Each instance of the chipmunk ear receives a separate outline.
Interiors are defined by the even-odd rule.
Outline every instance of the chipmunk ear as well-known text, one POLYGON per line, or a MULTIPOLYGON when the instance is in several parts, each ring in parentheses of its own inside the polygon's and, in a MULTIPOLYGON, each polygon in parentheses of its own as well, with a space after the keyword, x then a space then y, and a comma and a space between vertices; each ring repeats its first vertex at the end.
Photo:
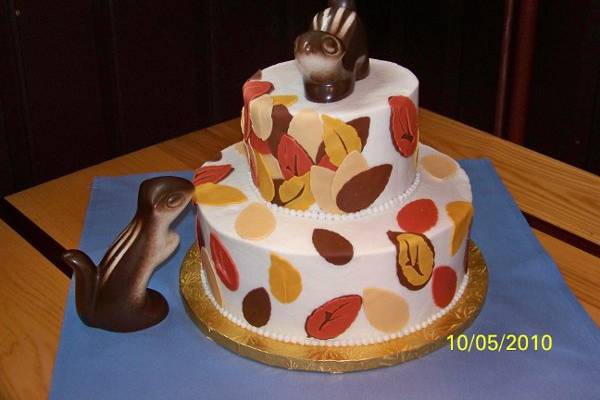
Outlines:
POLYGON ((356 5, 354 0, 329 0, 327 4, 331 7, 341 7, 346 8, 352 11, 356 11, 356 5))

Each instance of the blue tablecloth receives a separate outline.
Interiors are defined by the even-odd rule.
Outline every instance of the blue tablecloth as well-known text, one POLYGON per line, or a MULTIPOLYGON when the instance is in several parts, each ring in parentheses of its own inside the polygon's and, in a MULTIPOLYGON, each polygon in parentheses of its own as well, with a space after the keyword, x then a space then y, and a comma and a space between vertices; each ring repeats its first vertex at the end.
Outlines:
MULTIPOLYGON (((239 357, 207 339, 187 316, 179 293, 178 280, 179 267, 185 253, 194 240, 193 217, 191 207, 176 226, 182 240, 177 253, 154 274, 151 285, 165 295, 171 307, 169 316, 157 326, 137 333, 117 334, 89 328, 80 323, 75 310, 73 286, 68 297, 60 345, 54 371, 50 398, 55 399, 288 399, 532 399, 600 399, 600 331, 584 311, 566 285, 555 265, 537 241, 489 162, 485 160, 465 160, 460 163, 470 176, 474 198, 475 214, 472 237, 484 253, 489 270, 489 292, 480 315, 466 333, 513 333, 553 335, 552 351, 500 352, 457 352, 446 347, 423 358, 389 368, 337 375, 282 370, 239 357)), ((151 175, 133 175, 124 177, 96 178, 80 245, 96 262, 134 212, 138 184, 151 175)), ((180 176, 191 177, 191 173, 175 173, 180 176)))

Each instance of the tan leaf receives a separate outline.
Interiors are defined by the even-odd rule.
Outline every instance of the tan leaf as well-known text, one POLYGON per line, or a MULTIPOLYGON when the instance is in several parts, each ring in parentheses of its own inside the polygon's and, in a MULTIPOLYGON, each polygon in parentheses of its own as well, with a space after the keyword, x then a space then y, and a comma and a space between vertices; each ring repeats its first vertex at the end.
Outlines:
POLYGON ((195 201, 197 204, 214 205, 219 206, 224 205, 241 203, 247 200, 247 197, 238 189, 234 187, 226 185, 211 183, 210 182, 201 184, 195 187, 195 201))
POLYGON ((252 123, 252 127, 257 137, 263 140, 267 140, 271 133, 273 123, 271 115, 273 106, 273 100, 271 95, 262 95, 251 101, 249 105, 250 117, 252 123))
POLYGON ((334 200, 341 189, 351 178, 368 169, 368 165, 363 155, 356 151, 349 153, 342 162, 335 173, 332 183, 332 196, 334 200))
POLYGON ((445 179, 453 175, 457 170, 457 163, 451 158, 445 155, 441 154, 431 154, 423 157, 420 162, 424 170, 434 177, 440 179, 445 179))
POLYGON ((261 195, 266 201, 271 201, 275 194, 273 181, 268 168, 266 164, 262 154, 255 152, 256 162, 257 175, 258 183, 258 188, 261 195))
POLYGON ((205 247, 201 247, 201 264, 202 268, 205 272, 209 287, 214 298, 218 305, 222 306, 223 302, 222 296, 215 273, 213 264, 212 260, 207 251, 205 247))
POLYGON ((337 206, 334 198, 332 194, 332 184, 335 172, 327 168, 316 166, 312 166, 310 173, 310 180, 311 190, 317 204, 323 211, 331 213, 342 213, 337 206))
POLYGON ((473 208, 471 203, 466 201, 457 201, 446 204, 446 210, 453 223, 453 231, 451 243, 451 255, 455 255, 463 241, 467 237, 470 227, 473 214, 473 208))
POLYGON ((409 308, 407 303, 402 297, 391 291, 378 288, 366 288, 363 292, 363 307, 368 321, 373 327, 383 332, 390 333, 398 332, 405 326, 409 319, 409 308))
POLYGON ((286 260, 274 254, 271 254, 271 265, 269 269, 269 281, 271 292, 276 299, 282 303, 290 303, 296 300, 302 291, 302 280, 299 271, 295 268, 286 260))
POLYGON ((362 148, 361 140, 355 128, 338 119, 323 114, 321 117, 324 123, 324 133, 323 138, 325 146, 325 151, 331 162, 335 165, 339 166, 347 155, 353 151, 361 152, 362 148))
POLYGON ((323 141, 323 123, 320 118, 318 113, 309 109, 304 109, 297 113, 292 119, 289 126, 288 133, 291 136, 300 144, 311 158, 313 162, 317 162, 317 154, 320 146, 323 141))
POLYGON ((295 176, 290 179, 283 182, 279 188, 279 198, 286 208, 301 210, 307 210, 314 202, 314 198, 311 191, 310 184, 310 172, 309 172, 301 176, 295 176))
POLYGON ((259 240, 268 237, 274 230, 276 226, 276 220, 271 211, 265 205, 258 203, 252 203, 239 213, 235 222, 235 230, 241 238, 251 240, 259 240))
POLYGON ((273 101, 273 105, 285 105, 283 106, 289 107, 296 103, 298 99, 298 96, 294 95, 274 95, 273 97, 272 95, 273 101))
POLYGON ((262 154, 262 157, 265 164, 273 180, 274 179, 283 179, 283 177, 278 160, 271 154, 262 154))

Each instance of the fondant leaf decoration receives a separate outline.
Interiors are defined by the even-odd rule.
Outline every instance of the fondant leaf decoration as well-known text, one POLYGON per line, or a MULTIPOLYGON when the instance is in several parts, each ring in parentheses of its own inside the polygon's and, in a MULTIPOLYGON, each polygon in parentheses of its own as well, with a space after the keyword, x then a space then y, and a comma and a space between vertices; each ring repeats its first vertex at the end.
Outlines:
POLYGON ((456 161, 449 157, 445 155, 441 154, 431 154, 433 155, 428 155, 422 158, 420 162, 424 170, 428 172, 432 176, 439 179, 445 179, 453 175, 457 171, 458 167, 456 161))
POLYGON ((218 305, 222 306, 223 302, 222 295, 215 275, 213 263, 205 247, 201 247, 200 251, 201 257, 201 264, 202 268, 205 272, 209 287, 212 295, 218 305))
POLYGON ((277 151, 277 156, 283 177, 287 180, 295 176, 300 176, 306 174, 310 169, 312 165, 312 162, 310 158, 303 148, 297 143, 295 139, 288 135, 282 135, 277 151))
POLYGON ((434 248, 431 242, 425 235, 418 233, 388 231, 387 235, 396 248, 396 268, 399 281, 402 285, 411 290, 418 290, 425 286, 431 277, 435 260, 435 255, 434 248))
POLYGON ((270 318, 271 312, 271 305, 268 293, 264 288, 260 287, 252 290, 246 294, 242 302, 242 309, 244 317, 248 323, 256 327, 261 327, 267 324, 270 318))
POLYGON ((323 142, 323 123, 320 118, 318 113, 309 109, 305 109, 298 112, 292 119, 289 125, 288 134, 296 140, 304 149, 311 158, 313 162, 317 162, 317 155, 320 146, 323 142))
POLYGON ((273 105, 283 105, 287 107, 289 107, 296 103, 298 99, 298 96, 294 95, 274 95, 273 98, 273 105))
POLYGON ((446 211, 453 223, 453 232, 451 242, 451 255, 455 255, 463 241, 467 237, 470 227, 473 214, 473 208, 471 202, 461 201, 456 201, 446 204, 446 211))
POLYGON ((241 142, 237 142, 233 147, 236 152, 241 155, 247 158, 245 144, 243 141, 239 141, 241 142))
POLYGON ((290 303, 296 300, 302 291, 302 281, 300 273, 289 262, 274 254, 271 254, 271 264, 269 270, 269 282, 272 295, 280 302, 285 304, 290 303))
POLYGON ((249 136, 249 140, 250 144, 255 151, 262 154, 271 154, 271 151, 269 146, 268 143, 262 140, 256 136, 254 132, 251 132, 249 136))
POLYGON ((252 180, 256 187, 258 187, 259 183, 257 171, 257 167, 256 154, 254 150, 248 141, 243 141, 244 147, 245 152, 251 174, 252 180))
POLYGON ((245 194, 238 189, 232 186, 208 182, 196 186, 194 198, 195 203, 200 204, 218 206, 241 203, 247 200, 245 194))
POLYGON ((249 104, 251 121, 253 130, 257 137, 265 141, 270 136, 273 124, 271 116, 273 105, 273 100, 271 95, 262 95, 252 100, 249 104))
POLYGON ((283 177, 279 164, 278 160, 271 154, 267 154, 262 154, 262 158, 268 171, 270 175, 273 180, 278 179, 283 179, 283 177))
POLYGON ((418 113, 415 105, 409 97, 403 96, 392 96, 387 100, 391 108, 390 127, 390 131, 392 136, 392 140, 397 151, 404 157, 410 157, 414 152, 417 146, 418 140, 418 113))
POLYGON ((352 244, 343 236, 336 232, 324 229, 313 229, 312 241, 315 248, 320 255, 328 262, 335 265, 344 265, 348 263, 352 260, 354 253, 352 244))
POLYGON ((276 226, 276 220, 269 208, 262 204, 258 203, 252 203, 242 210, 235 220, 235 230, 241 238, 251 240, 259 240, 268 237, 274 230, 276 226))
POLYGON ((407 204, 397 213, 397 221, 400 227, 401 228, 406 231, 422 233, 432 228, 437 223, 438 217, 438 210, 432 199, 418 199, 407 204))
POLYGON ((322 156, 318 162, 318 165, 325 168, 335 171, 339 168, 329 160, 329 157, 325 154, 323 157, 322 156))
POLYGON ((355 128, 338 119, 323 114, 321 115, 324 125, 324 130, 323 139, 325 147, 325 151, 332 163, 339 166, 346 156, 353 151, 361 152, 362 148, 361 140, 355 128))
POLYGON ((359 312, 362 304, 361 296, 357 295, 345 295, 331 300, 316 308, 308 317, 305 324, 305 330, 308 336, 322 340, 332 339, 342 334, 351 326, 359 312))
POLYGON ((353 177, 341 188, 336 197, 336 203, 340 210, 350 213, 359 211, 368 207, 378 198, 385 188, 389 180, 391 173, 393 167, 389 164, 385 164, 376 166, 364 171, 353 177))
POLYGON ((353 151, 347 155, 339 166, 334 176, 332 184, 332 196, 335 198, 343 186, 345 184, 352 178, 362 172, 368 170, 368 165, 363 155, 357 151, 353 151))
POLYGON ((263 70, 259 69, 247 80, 260 80, 262 76, 262 71, 263 70))
POLYGON ((196 169, 193 179, 193 184, 196 186, 203 183, 209 183, 207 182, 217 183, 224 179, 233 171, 233 167, 229 164, 225 164, 223 165, 218 165, 204 166, 196 169))
POLYGON ((391 291, 379 288, 366 288, 363 292, 362 296, 363 300, 363 308, 367 319, 374 328, 387 333, 392 333, 400 331, 405 326, 409 319, 409 308, 407 302, 399 295, 391 291))
POLYGON ((248 80, 243 86, 244 112, 243 121, 244 119, 243 135, 244 139, 247 139, 250 133, 252 126, 249 114, 250 113, 249 104, 251 101, 258 97, 271 92, 273 89, 273 85, 269 82, 254 80, 248 80))
POLYGON ((266 201, 271 201, 273 198, 275 193, 272 178, 263 157, 263 155, 255 153, 256 163, 256 171, 258 183, 258 188, 261 195, 266 201))
POLYGON ((279 198, 286 208, 300 210, 306 210, 314 203, 314 199, 310 185, 310 172, 299 177, 295 176, 290 179, 283 182, 279 188, 279 198))
POLYGON ((270 149, 272 154, 277 154, 277 150, 282 136, 286 134, 289 128, 290 123, 292 119, 292 116, 284 105, 274 105, 271 116, 273 123, 272 130, 270 135, 266 142, 270 149))
POLYGON ((370 117, 360 117, 347 122, 347 124, 353 127, 356 131, 361 140, 363 150, 364 149, 369 135, 370 117))
POLYGON ((310 174, 310 181, 311 191, 319 208, 325 212, 334 213, 342 213, 337 206, 332 193, 332 184, 335 173, 329 169, 318 166, 312 166, 310 174))
POLYGON ((210 235, 210 244, 211 255, 216 272, 223 284, 231 291, 236 291, 239 287, 239 274, 236 266, 230 255, 217 236, 213 232, 210 235))
POLYGON ((432 280, 432 288, 433 298, 436 305, 441 308, 444 308, 450 304, 455 294, 457 285, 457 276, 455 271, 450 266, 439 266, 434 269, 432 280))

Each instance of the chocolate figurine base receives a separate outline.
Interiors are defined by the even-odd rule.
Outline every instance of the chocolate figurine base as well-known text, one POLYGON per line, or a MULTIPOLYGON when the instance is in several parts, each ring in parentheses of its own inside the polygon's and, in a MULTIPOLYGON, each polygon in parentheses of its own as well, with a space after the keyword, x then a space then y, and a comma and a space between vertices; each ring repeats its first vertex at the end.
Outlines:
POLYGON ((382 343, 367 345, 334 347, 306 345, 288 343, 268 338, 238 326, 219 313, 202 288, 200 273, 201 265, 198 247, 195 243, 185 257, 180 270, 180 290, 189 315, 203 332, 214 341, 237 354, 269 365, 289 369, 338 373, 371 369, 390 366, 421 357, 446 345, 448 335, 457 335, 468 327, 479 313, 486 297, 488 282, 488 273, 484 258, 474 243, 470 241, 468 248, 468 261, 469 280, 462 296, 448 312, 425 328, 414 333, 382 343))
POLYGON ((304 82, 305 92, 306 98, 312 102, 327 103, 335 102, 341 100, 351 94, 354 89, 354 80, 350 79, 342 80, 329 83, 315 83, 307 81, 304 82))

